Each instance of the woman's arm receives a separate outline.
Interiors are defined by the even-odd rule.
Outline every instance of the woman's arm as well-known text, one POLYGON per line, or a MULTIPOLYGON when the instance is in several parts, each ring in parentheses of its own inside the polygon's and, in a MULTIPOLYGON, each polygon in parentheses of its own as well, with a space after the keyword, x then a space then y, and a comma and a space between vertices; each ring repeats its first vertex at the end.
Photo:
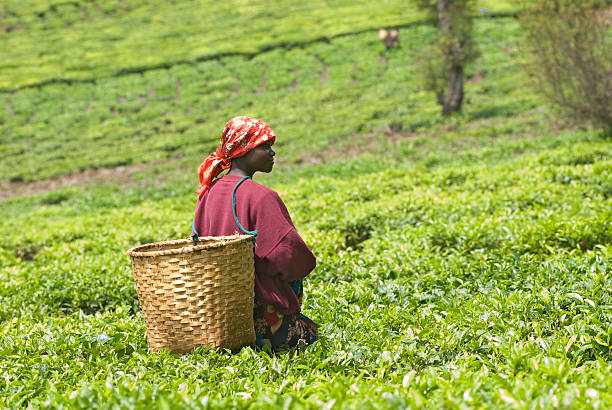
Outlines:
POLYGON ((316 266, 316 259, 297 231, 282 200, 275 192, 270 190, 269 194, 265 195, 258 203, 255 219, 255 225, 258 232, 257 243, 255 249, 255 260, 257 272, 272 275, 280 275, 284 280, 289 281, 301 279, 308 275, 316 266))
POLYGON ((271 249, 269 253, 262 257, 256 258, 256 270, 261 273, 272 275, 280 275, 285 281, 292 281, 302 279, 308 275, 316 266, 316 258, 294 228, 287 231, 287 232, 277 244, 271 249))

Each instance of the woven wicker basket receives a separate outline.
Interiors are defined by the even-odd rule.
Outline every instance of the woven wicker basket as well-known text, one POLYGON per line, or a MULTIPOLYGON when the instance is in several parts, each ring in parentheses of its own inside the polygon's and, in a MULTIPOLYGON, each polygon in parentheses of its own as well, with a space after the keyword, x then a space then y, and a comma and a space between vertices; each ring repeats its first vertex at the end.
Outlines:
POLYGON ((154 351, 164 348, 174 353, 185 353, 200 345, 236 350, 244 346, 254 344, 255 338, 253 319, 254 287, 254 274, 253 237, 248 234, 222 237, 201 237, 196 247, 189 239, 146 244, 126 251, 131 258, 135 283, 145 322, 148 345, 154 351))

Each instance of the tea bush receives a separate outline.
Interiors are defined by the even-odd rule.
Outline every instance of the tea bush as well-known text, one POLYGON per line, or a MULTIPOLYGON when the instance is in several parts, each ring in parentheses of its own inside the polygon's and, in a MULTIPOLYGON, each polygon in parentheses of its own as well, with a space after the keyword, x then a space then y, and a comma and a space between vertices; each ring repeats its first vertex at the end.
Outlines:
MULTIPOLYGON (((98 76, 94 82, 56 83, 39 88, 24 88, 0 94, 0 123, 2 127, 0 178, 18 181, 32 181, 60 175, 67 175, 93 167, 110 167, 189 156, 192 161, 215 148, 219 125, 236 113, 248 113, 268 120, 275 131, 287 136, 280 144, 287 145, 287 159, 293 162, 305 160, 294 154, 308 147, 312 158, 332 145, 350 146, 352 141, 341 142, 354 134, 414 131, 435 124, 440 117, 430 96, 424 93, 413 68, 413 61, 418 51, 432 34, 432 29, 422 26, 414 26, 401 31, 408 41, 391 55, 381 58, 382 47, 373 30, 313 42, 301 47, 275 48, 249 56, 234 55, 158 68, 111 77, 98 76)), ((466 109, 468 117, 484 118, 483 112, 495 106, 531 105, 534 97, 524 93, 517 95, 514 87, 527 81, 521 74, 506 72, 517 65, 500 49, 500 43, 515 44, 520 37, 517 24, 508 19, 502 19, 507 29, 502 33, 495 29, 499 22, 483 18, 478 28, 487 52, 486 70, 476 67, 499 92, 492 94, 478 83, 468 93, 475 105, 466 109)), ((109 56, 102 54, 106 61, 111 61, 109 56)))
MULTIPOLYGON (((608 140, 588 129, 558 129, 539 99, 524 89, 525 78, 518 70, 514 46, 522 34, 513 19, 479 19, 474 24, 483 48, 482 59, 470 67, 469 100, 462 114, 445 119, 412 76, 411 60, 428 30, 418 24, 402 30, 402 47, 381 59, 378 41, 368 33, 354 33, 314 42, 306 36, 300 47, 270 48, 249 59, 234 55, 131 73, 128 60, 123 75, 104 77, 101 65, 94 82, 55 83, 1 94, 2 179, 39 180, 88 167, 159 161, 136 171, 129 185, 114 181, 13 197, 0 202, 0 404, 9 408, 206 408, 605 407, 612 405, 611 319, 612 159, 608 140), (185 356, 148 352, 144 326, 125 250, 142 243, 188 237, 195 203, 196 165, 215 146, 219 130, 230 115, 245 111, 264 115, 278 135, 277 167, 271 175, 256 175, 254 179, 277 190, 288 206, 297 227, 318 258, 318 267, 307 279, 304 312, 320 324, 320 340, 304 351, 272 355, 246 348, 234 355, 201 347, 185 356)), ((3 5, 2 27, 13 27, 26 48, 25 30, 79 29, 79 15, 125 18, 124 30, 139 33, 130 16, 147 16, 150 9, 131 2, 10 2, 3 5)), ((181 59, 165 50, 156 57, 171 63, 181 59)), ((168 2, 156 5, 165 11, 191 3, 168 2)), ((360 24, 370 24, 363 9, 355 5, 360 24)))
MULTIPOLYGON (((449 164, 427 168, 422 160, 381 168, 364 157, 336 165, 362 171, 325 173, 326 165, 267 176, 266 181, 284 197, 300 231, 318 256, 318 267, 308 280, 305 312, 320 322, 322 339, 302 354, 288 353, 273 357, 247 349, 235 355, 201 349, 189 357, 147 353, 144 327, 124 250, 138 243, 187 236, 194 200, 191 181, 174 191, 158 188, 167 198, 145 199, 153 188, 140 186, 123 192, 108 186, 67 189, 64 201, 48 204, 48 195, 18 198, 4 203, 12 217, 2 227, 2 342, 5 403, 59 406, 170 405, 189 408, 204 406, 317 406, 334 403, 341 408, 366 402, 375 407, 464 404, 497 406, 515 403, 550 406, 560 403, 587 405, 609 402, 606 372, 610 370, 610 226, 612 206, 598 186, 611 184, 607 141, 576 133, 571 143, 557 136, 548 136, 551 147, 516 156, 471 161, 483 148, 469 149, 449 164), (346 246, 347 235, 368 233, 354 246, 346 246), (557 175, 571 175, 571 183, 559 181, 557 175), (95 197, 106 197, 107 203, 96 204, 95 197), (594 162, 582 163, 585 157, 594 158, 594 162), (91 200, 90 208, 79 206, 91 200)), ((510 149, 514 141, 500 142, 502 152, 510 149)))

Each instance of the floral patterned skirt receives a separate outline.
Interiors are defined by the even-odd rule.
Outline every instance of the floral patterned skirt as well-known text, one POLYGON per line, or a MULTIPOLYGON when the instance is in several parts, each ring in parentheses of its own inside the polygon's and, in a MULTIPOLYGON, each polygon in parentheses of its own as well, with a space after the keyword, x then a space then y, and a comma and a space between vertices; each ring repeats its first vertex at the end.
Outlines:
MULTIPOLYGON (((273 305, 268 304, 266 305, 255 302, 254 311, 254 318, 256 338, 256 345, 260 348, 267 346, 273 351, 288 349, 295 347, 301 342, 307 345, 314 343, 318 337, 318 325, 313 321, 304 315, 300 313, 292 315, 283 315, 276 311, 273 305)), ((303 285, 301 280, 290 283, 297 296, 301 305, 303 297, 303 285)))

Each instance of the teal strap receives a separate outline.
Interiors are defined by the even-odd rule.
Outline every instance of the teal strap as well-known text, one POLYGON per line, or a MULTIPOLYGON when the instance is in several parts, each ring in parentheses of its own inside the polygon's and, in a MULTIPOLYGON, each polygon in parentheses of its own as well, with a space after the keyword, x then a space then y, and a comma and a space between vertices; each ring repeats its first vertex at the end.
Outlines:
MULTIPOLYGON (((232 208, 234 217, 237 224, 240 229, 245 233, 253 236, 256 241, 258 230, 250 231, 246 230, 240 223, 238 220, 236 212, 235 196, 237 188, 247 179, 252 179, 248 176, 245 176, 238 182, 233 191, 232 196, 232 208)), ((195 217, 192 226, 192 234, 191 236, 193 241, 193 245, 196 246, 199 239, 199 235, 195 227, 195 217)))
POLYGON ((238 226, 245 234, 252 235, 256 242, 258 232, 257 230, 251 231, 246 230, 240 223, 237 217, 236 210, 235 196, 237 188, 246 180, 252 178, 249 176, 245 176, 237 183, 233 191, 232 196, 232 208, 234 217, 236 222, 238 226))
POLYGON ((193 242, 193 246, 196 246, 199 238, 199 235, 195 227, 195 217, 194 220, 192 224, 192 235, 191 235, 193 242))

